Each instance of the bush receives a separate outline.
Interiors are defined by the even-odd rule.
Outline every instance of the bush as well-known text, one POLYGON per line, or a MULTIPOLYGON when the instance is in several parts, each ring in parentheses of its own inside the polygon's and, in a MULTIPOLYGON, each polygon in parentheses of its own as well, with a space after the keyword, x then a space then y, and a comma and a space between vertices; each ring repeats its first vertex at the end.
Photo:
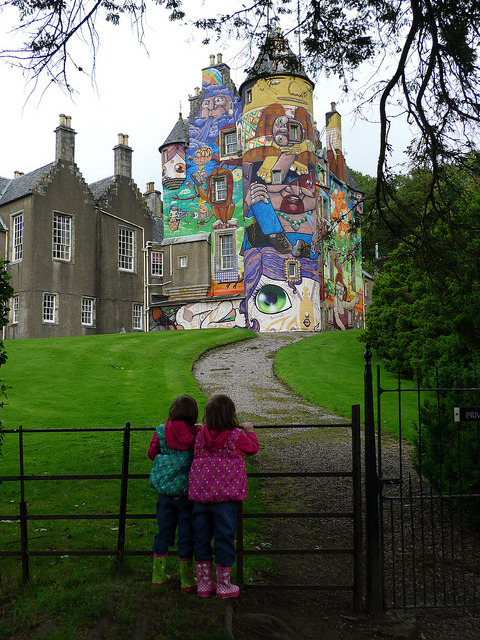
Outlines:
MULTIPOLYGON (((418 471, 431 482, 433 490, 446 495, 464 496, 470 494, 480 494, 480 422, 454 422, 454 406, 475 406, 479 402, 473 393, 462 393, 461 397, 455 392, 448 392, 436 401, 426 400, 421 409, 421 430, 417 429, 417 436, 415 442, 415 462, 418 471)), ((480 511, 478 498, 469 498, 457 497, 452 499, 452 504, 460 509, 467 522, 476 526, 480 526, 480 511)))

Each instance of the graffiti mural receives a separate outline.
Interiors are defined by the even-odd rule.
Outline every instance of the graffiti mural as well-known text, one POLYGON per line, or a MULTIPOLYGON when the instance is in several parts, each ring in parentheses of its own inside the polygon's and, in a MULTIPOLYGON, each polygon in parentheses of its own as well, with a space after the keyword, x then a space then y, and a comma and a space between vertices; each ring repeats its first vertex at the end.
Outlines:
POLYGON ((243 279, 243 258, 237 249, 237 234, 243 238, 243 199, 241 161, 239 151, 237 125, 241 117, 241 102, 231 82, 225 84, 224 75, 228 67, 222 64, 203 70, 201 91, 196 102, 196 112, 188 122, 188 147, 174 143, 164 149, 164 224, 166 238, 179 237, 198 233, 224 231, 233 232, 228 240, 223 236, 212 236, 212 271, 210 296, 228 293, 225 283, 241 283, 243 279), (235 257, 225 254, 230 247, 235 248, 235 257))
POLYGON ((331 193, 331 207, 330 218, 328 222, 329 232, 328 240, 324 247, 323 258, 326 266, 324 276, 324 296, 328 312, 328 328, 340 330, 363 327, 363 303, 362 270, 360 242, 360 230, 355 230, 350 227, 357 213, 361 213, 361 194, 350 189, 345 185, 332 178, 330 187, 331 193))
POLYGON ((239 309, 241 300, 224 300, 218 303, 213 301, 208 303, 195 303, 184 305, 178 305, 167 309, 158 307, 154 307, 151 311, 150 320, 150 331, 157 331, 187 329, 218 328, 245 328, 245 317, 239 309))
POLYGON ((318 304, 320 289, 318 267, 316 261, 284 255, 270 247, 247 249, 244 260, 248 266, 245 272, 245 290, 246 296, 239 309, 246 315, 246 327, 257 331, 302 331, 319 330, 320 320, 320 309, 318 304))
POLYGON ((244 250, 246 299, 244 307, 247 317, 247 325, 260 331, 320 330, 320 299, 318 265, 316 165, 313 124, 311 114, 311 87, 307 80, 277 77, 274 84, 264 85, 265 81, 260 79, 261 87, 255 94, 261 97, 253 101, 243 118, 244 151, 243 158, 243 184, 245 227, 244 250), (273 103, 263 105, 258 101, 269 97, 273 103))

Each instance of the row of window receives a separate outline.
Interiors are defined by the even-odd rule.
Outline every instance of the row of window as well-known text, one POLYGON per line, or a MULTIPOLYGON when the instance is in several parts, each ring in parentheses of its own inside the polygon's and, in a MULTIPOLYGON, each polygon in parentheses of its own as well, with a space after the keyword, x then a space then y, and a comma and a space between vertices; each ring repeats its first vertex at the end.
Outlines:
MULTIPOLYGON (((222 270, 231 270, 236 268, 236 240, 234 232, 224 232, 217 235, 216 242, 216 251, 217 269, 222 270)), ((150 264, 151 276, 163 277, 163 252, 159 251, 152 251, 150 264)), ((178 261, 179 268, 186 268, 188 264, 188 256, 179 256, 178 261)))
MULTIPOLYGON (((55 212, 53 215, 52 238, 52 258, 58 260, 69 262, 73 261, 73 216, 55 212)), ((135 231, 125 227, 119 227, 118 234, 118 268, 123 271, 135 272, 135 231)), ((24 223, 23 212, 12 216, 12 243, 11 248, 12 262, 18 262, 22 260, 23 256, 23 247, 24 223)))
MULTIPOLYGON (((52 293, 44 293, 42 304, 42 322, 46 324, 57 324, 59 307, 58 300, 58 294, 52 293)), ((81 301, 81 324, 86 327, 95 327, 96 299, 85 297, 81 301)), ((132 326, 134 330, 143 330, 143 304, 134 303, 132 307, 132 326)), ((11 324, 18 324, 20 315, 19 296, 15 294, 10 302, 11 324)))

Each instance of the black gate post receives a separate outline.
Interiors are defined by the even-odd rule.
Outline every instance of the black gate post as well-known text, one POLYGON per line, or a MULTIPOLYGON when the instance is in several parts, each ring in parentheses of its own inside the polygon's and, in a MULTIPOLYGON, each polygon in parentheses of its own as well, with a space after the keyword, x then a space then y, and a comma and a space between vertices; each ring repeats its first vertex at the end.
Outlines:
POLYGON ((21 546, 22 570, 23 583, 27 583, 29 580, 29 564, 28 541, 28 523, 27 510, 25 498, 24 458, 23 453, 23 428, 21 424, 19 427, 19 444, 20 466, 20 489, 21 493, 20 500, 20 524, 21 546))
POLYGON ((367 612, 373 616, 383 613, 384 609, 383 586, 383 566, 380 533, 379 508, 379 499, 382 487, 381 481, 377 473, 377 463, 376 458, 373 392, 371 361, 372 356, 369 343, 366 343, 364 385, 365 421, 365 469, 366 531, 366 604, 367 612))
POLYGON ((353 599, 354 611, 358 613, 362 611, 363 601, 363 570, 362 547, 362 493, 361 470, 361 462, 360 405, 352 405, 352 462, 353 484, 353 520, 354 542, 354 559, 353 576, 354 580, 353 591, 353 599))
POLYGON ((116 556, 117 562, 121 563, 124 555, 125 540, 126 520, 127 495, 128 487, 129 456, 130 438, 130 422, 127 422, 125 426, 123 442, 122 470, 121 475, 120 507, 119 508, 119 526, 117 546, 117 554, 116 556))

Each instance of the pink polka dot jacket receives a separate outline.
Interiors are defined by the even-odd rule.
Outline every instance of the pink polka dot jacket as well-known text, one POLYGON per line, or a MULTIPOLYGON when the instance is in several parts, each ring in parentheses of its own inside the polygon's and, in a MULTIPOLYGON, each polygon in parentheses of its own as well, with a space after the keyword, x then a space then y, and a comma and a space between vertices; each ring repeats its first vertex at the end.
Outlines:
POLYGON ((189 474, 188 495, 189 499, 201 503, 216 503, 245 500, 247 493, 247 476, 244 456, 255 454, 258 450, 258 439, 254 433, 245 434, 238 428, 231 430, 217 431, 209 430, 207 424, 195 439, 194 458, 189 474))

